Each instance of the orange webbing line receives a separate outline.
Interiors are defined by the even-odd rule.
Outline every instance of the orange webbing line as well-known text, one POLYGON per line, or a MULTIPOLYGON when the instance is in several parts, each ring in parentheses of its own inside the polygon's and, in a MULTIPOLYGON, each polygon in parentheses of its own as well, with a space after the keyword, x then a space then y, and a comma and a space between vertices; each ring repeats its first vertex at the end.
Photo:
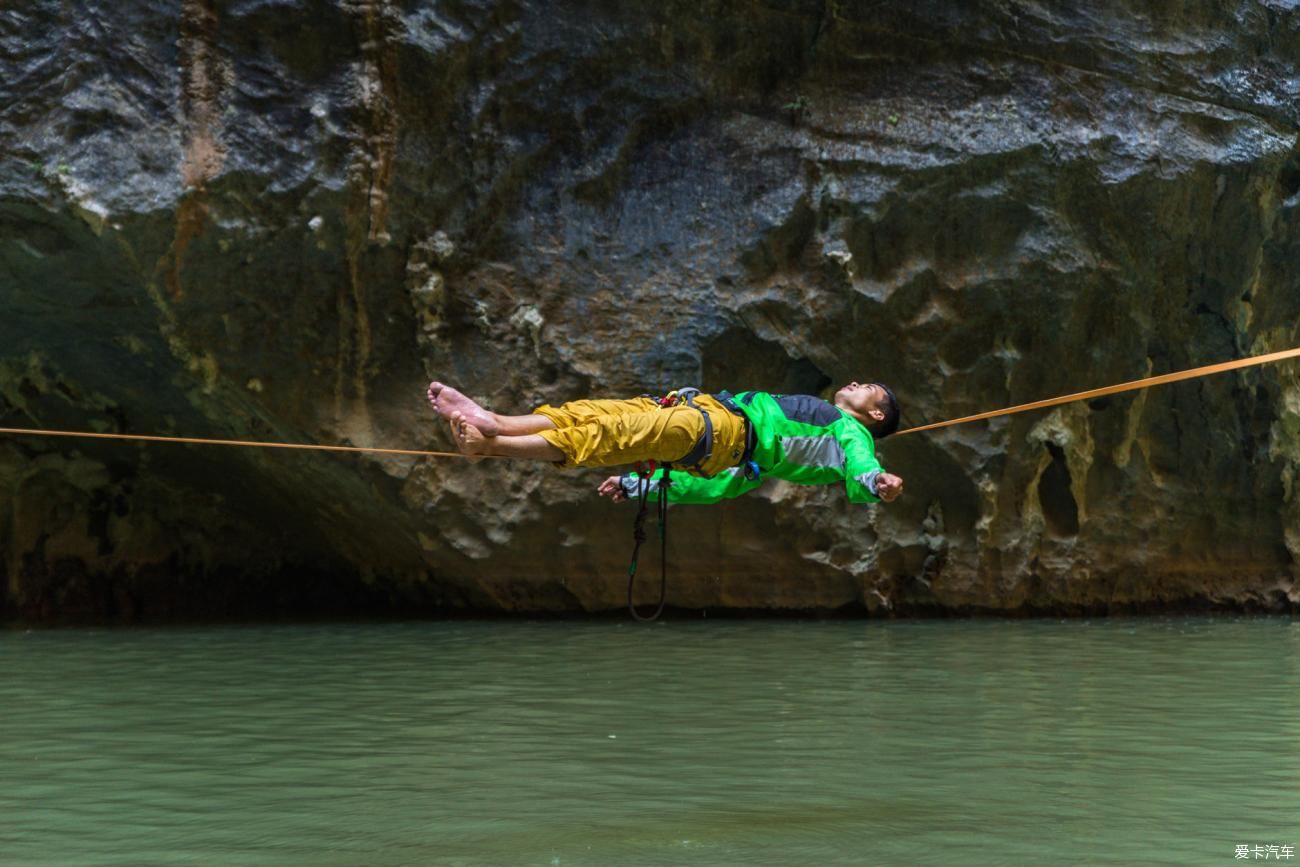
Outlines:
POLYGON ((896 433, 904 434, 924 431, 1033 410, 1145 388, 1283 360, 1300 356, 1300 348, 1287 350, 1214 364, 1174 373, 1156 376, 1054 398, 1019 405, 1008 408, 910 428, 896 433))
MULTIPOLYGON (((439 457, 480 457, 456 452, 366 447, 321 445, 317 444, 285 443, 203 438, 122 434, 0 427, 0 434, 99 439, 188 444, 233 446, 376 454, 439 457)), ((500 457, 495 455, 484 455, 483 457, 500 457)))
MULTIPOLYGON (((1269 363, 1300 356, 1300 348, 1287 350, 1220 363, 1019 405, 1012 407, 910 428, 898 432, 894 435, 919 432, 1069 403, 1269 363)), ((497 455, 476 456, 457 452, 254 441, 222 439, 123 434, 0 427, 1 434, 207 445, 214 445, 430 457, 504 457, 497 455)))

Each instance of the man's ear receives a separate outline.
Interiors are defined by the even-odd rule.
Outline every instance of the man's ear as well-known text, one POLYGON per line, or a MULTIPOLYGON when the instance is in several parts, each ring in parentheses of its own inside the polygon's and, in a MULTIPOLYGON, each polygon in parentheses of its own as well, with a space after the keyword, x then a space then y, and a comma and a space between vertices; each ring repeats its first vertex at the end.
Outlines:
POLYGON ((879 408, 870 409, 867 414, 874 422, 879 422, 885 420, 885 412, 879 408))

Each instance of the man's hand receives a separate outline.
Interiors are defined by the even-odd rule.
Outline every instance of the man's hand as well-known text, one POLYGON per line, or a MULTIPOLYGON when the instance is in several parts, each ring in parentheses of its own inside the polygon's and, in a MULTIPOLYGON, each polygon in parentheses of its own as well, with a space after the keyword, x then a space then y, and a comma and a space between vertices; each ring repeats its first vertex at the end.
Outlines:
POLYGON ((597 490, 600 495, 609 497, 613 502, 621 502, 627 498, 621 484, 621 476, 616 475, 608 478, 599 485, 597 490))
POLYGON ((882 473, 876 477, 876 494, 883 502, 891 502, 903 493, 903 481, 901 477, 888 473, 882 473))

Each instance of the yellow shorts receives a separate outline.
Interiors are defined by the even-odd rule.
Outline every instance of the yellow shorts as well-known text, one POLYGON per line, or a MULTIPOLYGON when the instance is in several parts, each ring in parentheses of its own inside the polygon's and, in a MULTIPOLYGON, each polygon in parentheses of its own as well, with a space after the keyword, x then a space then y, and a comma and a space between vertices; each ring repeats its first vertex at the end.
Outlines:
MULTIPOLYGON (((556 423, 556 429, 541 431, 540 436, 565 454, 564 467, 600 467, 631 464, 642 461, 673 462, 689 454, 704 433, 705 425, 700 411, 685 404, 664 408, 648 397, 623 400, 584 400, 569 402, 557 407, 543 405, 533 411, 556 423)), ((745 426, 743 420, 709 395, 699 395, 694 398, 695 405, 709 414, 713 428, 713 448, 711 457, 702 468, 703 474, 711 476, 740 463, 745 447, 745 426)))

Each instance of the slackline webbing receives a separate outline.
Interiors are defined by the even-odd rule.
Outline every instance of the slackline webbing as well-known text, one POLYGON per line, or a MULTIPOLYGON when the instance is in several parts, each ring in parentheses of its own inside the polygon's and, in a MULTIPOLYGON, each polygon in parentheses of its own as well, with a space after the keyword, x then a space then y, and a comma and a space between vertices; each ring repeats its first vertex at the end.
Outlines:
POLYGON ((1180 381, 1283 360, 1300 356, 1300 348, 1287 350, 1219 363, 1173 373, 1156 376, 1077 393, 1023 404, 1012 407, 914 427, 899 431, 895 435, 920 432, 1070 403, 1180 381))
POLYGON ((301 443, 289 443, 186 437, 104 433, 92 432, 0 427, 0 434, 135 441, 165 443, 267 448, 414 456, 425 457, 458 457, 462 458, 499 457, 494 455, 472 455, 456 452, 385 448, 328 445, 301 443))
MULTIPOLYGON (((1300 347, 1137 380, 944 421, 913 427, 896 432, 895 436, 931 430, 1121 393, 1299 357, 1300 347)), ((0 434, 181 444, 266 448, 423 457, 451 457, 462 458, 505 457, 498 455, 474 455, 458 452, 259 441, 78 431, 0 427, 0 434)))

